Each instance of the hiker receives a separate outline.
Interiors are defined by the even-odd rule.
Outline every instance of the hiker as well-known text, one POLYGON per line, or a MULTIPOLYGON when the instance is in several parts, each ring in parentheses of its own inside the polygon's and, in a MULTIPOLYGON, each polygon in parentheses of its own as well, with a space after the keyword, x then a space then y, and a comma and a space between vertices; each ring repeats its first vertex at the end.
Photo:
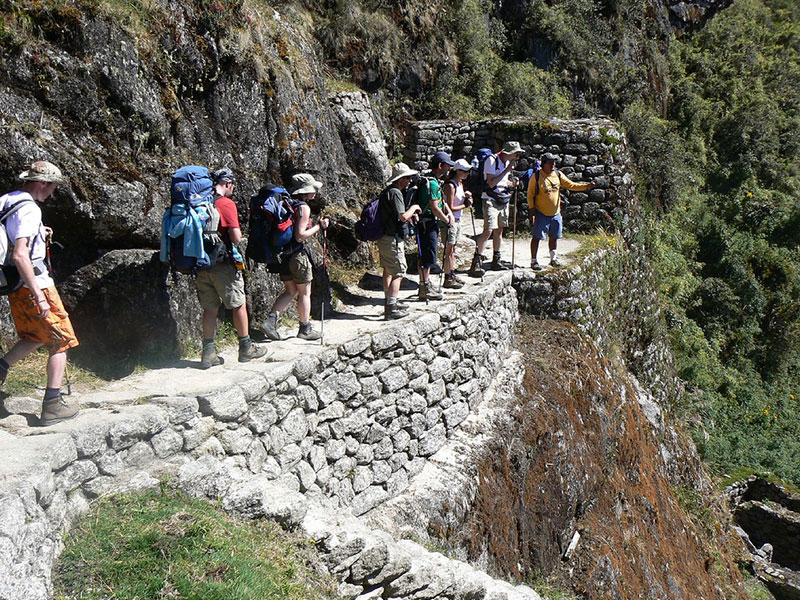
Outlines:
POLYGON ((408 315, 408 308, 398 301, 400 286, 407 269, 404 240, 409 234, 409 223, 413 223, 421 211, 419 204, 413 204, 406 210, 403 192, 419 172, 411 169, 405 164, 401 162, 394 165, 392 175, 379 198, 379 212, 384 232, 377 242, 382 270, 382 281, 385 298, 384 316, 386 320, 398 319, 408 315))
POLYGON ((250 338, 243 272, 244 264, 238 245, 242 239, 237 206, 232 198, 236 185, 236 178, 230 169, 224 168, 213 172, 212 177, 216 199, 214 205, 219 214, 219 223, 217 231, 227 250, 224 260, 205 269, 198 270, 195 281, 199 299, 203 312, 203 342, 200 367, 205 369, 224 363, 223 358, 217 354, 215 344, 216 327, 220 304, 224 304, 225 308, 232 311, 233 323, 237 333, 239 345, 238 362, 247 362, 264 356, 267 352, 266 348, 252 342, 250 338))
POLYGON ((437 290, 430 280, 430 271, 432 266, 436 264, 436 259, 438 248, 439 223, 443 222, 450 226, 455 222, 454 216, 447 205, 443 202, 440 180, 454 163, 447 153, 440 151, 435 153, 429 164, 429 176, 421 176, 418 185, 419 192, 418 196, 421 209, 420 221, 418 225, 419 241, 419 253, 418 267, 420 279, 419 286, 419 300, 439 300, 443 298, 441 290, 437 290))
POLYGON ((445 240, 445 254, 443 268, 445 275, 443 287, 457 289, 462 287, 466 283, 455 274, 455 249, 461 234, 461 217, 463 209, 472 205, 472 193, 464 190, 464 182, 470 173, 471 165, 464 158, 456 160, 443 189, 443 193, 445 202, 453 216, 454 220, 453 224, 446 227, 445 240))
POLYGON ((11 366, 44 345, 49 353, 46 369, 47 384, 42 405, 40 425, 47 426, 75 417, 79 409, 76 401, 61 396, 61 386, 66 367, 66 351, 79 345, 69 318, 54 284, 47 254, 47 247, 53 231, 43 225, 40 204, 49 199, 59 184, 65 181, 59 168, 47 161, 33 162, 30 168, 18 176, 24 182, 20 188, 0 198, 0 209, 4 212, 14 206, 22 205, 4 221, 9 245, 13 245, 12 264, 2 268, 9 281, 18 275, 20 285, 7 296, 19 340, 0 360, 0 385, 4 382, 11 366))
POLYGON ((268 317, 261 329, 270 340, 281 341, 282 337, 277 329, 277 318, 288 306, 296 297, 299 322, 298 338, 311 341, 320 339, 321 333, 313 329, 310 322, 311 300, 311 283, 313 279, 313 263, 304 242, 329 226, 329 218, 321 217, 317 225, 311 226, 311 210, 308 203, 314 201, 323 183, 315 180, 311 174, 301 173, 291 177, 290 193, 294 214, 292 218, 293 224, 293 236, 287 248, 282 249, 282 261, 269 267, 270 272, 278 272, 286 290, 275 300, 268 317))
POLYGON ((538 271, 544 269, 539 263, 537 257, 539 242, 549 237, 550 265, 556 267, 561 265, 557 258, 557 242, 562 236, 563 224, 560 209, 560 187, 573 191, 584 191, 596 188, 596 182, 578 183, 572 181, 555 167, 559 158, 554 154, 547 152, 541 158, 541 168, 530 177, 527 193, 527 202, 531 219, 531 229, 532 235, 530 247, 531 253, 531 269, 538 271))
MULTIPOLYGON (((477 254, 481 256, 490 236, 493 238, 493 254, 491 269, 497 271, 505 269, 500 260, 503 229, 509 225, 509 204, 517 181, 511 177, 512 170, 524 152, 519 143, 515 141, 507 141, 497 155, 491 155, 485 160, 483 173, 486 183, 482 196, 484 215, 484 229, 477 241, 477 254)), ((479 276, 483 274, 482 266, 478 264, 474 270, 474 275, 479 276)))

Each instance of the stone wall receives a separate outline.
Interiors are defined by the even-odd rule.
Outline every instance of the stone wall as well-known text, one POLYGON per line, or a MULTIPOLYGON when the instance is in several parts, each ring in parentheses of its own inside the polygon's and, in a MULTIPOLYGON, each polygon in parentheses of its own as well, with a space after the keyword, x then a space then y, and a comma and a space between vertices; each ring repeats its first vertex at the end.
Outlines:
MULTIPOLYGON (((465 158, 470 161, 478 149, 485 147, 498 151, 506 140, 519 140, 525 152, 517 167, 517 173, 527 169, 545 152, 552 152, 560 156, 559 169, 572 180, 578 182, 595 180, 598 184, 597 188, 588 192, 576 192, 562 191, 562 212, 565 225, 571 231, 587 231, 600 227, 612 228, 629 212, 633 194, 630 159, 624 137, 614 122, 606 119, 565 121, 561 120, 537 121, 526 119, 493 119, 471 122, 445 121, 422 121, 410 123, 407 128, 404 160, 415 168, 425 169, 436 150, 446 150, 454 159, 465 158)), ((518 221, 521 226, 528 219, 528 211, 524 196, 520 196, 518 221)))
MULTIPOLYGON (((0 495, 0 598, 48 598, 50 569, 61 543, 60 531, 66 530, 93 498, 121 487, 123 481, 154 483, 149 473, 174 472, 179 465, 202 455, 211 455, 240 473, 263 476, 295 491, 322 492, 359 515, 402 491, 480 401, 510 348, 511 336, 518 315, 516 296, 506 277, 485 286, 479 293, 440 306, 436 312, 360 337, 316 355, 304 355, 292 362, 265 366, 238 383, 194 397, 147 397, 145 405, 121 406, 113 410, 85 409, 76 419, 21 438, 0 432, 0 451, 16 459, 5 464, 0 495)), ((208 487, 221 486, 221 478, 208 471, 208 487)))
POLYGON ((540 317, 571 321, 584 333, 592 337, 608 356, 619 357, 661 405, 670 406, 678 402, 682 389, 677 375, 663 315, 658 307, 659 303, 652 267, 640 246, 629 246, 620 236, 601 239, 605 247, 587 256, 579 265, 567 269, 545 272, 534 276, 526 270, 515 280, 521 310, 540 317))

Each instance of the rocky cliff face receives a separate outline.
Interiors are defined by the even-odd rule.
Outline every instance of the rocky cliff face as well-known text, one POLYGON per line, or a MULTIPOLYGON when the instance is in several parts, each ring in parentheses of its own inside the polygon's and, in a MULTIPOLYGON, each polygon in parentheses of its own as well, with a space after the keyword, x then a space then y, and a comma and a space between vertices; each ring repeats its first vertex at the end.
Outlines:
MULTIPOLYGON (((143 250, 158 248, 161 218, 168 201, 169 174, 180 165, 193 163, 234 169, 239 178, 236 198, 245 221, 248 196, 266 181, 281 183, 298 170, 310 172, 326 184, 323 193, 329 205, 340 208, 345 227, 357 180, 347 158, 357 152, 358 141, 347 140, 349 153, 345 152, 311 38, 306 34, 302 12, 281 14, 263 4, 226 2, 212 4, 170 0, 139 5, 40 2, 24 10, 6 9, 0 60, 0 121, 5 136, 0 151, 0 177, 4 189, 12 189, 15 175, 34 159, 49 159, 60 166, 69 180, 44 207, 44 217, 66 249, 54 252, 57 279, 65 284, 65 298, 84 346, 78 357, 111 356, 116 359, 139 356, 157 345, 173 356, 182 342, 195 336, 197 306, 190 283, 168 284, 166 269, 143 250), (112 316, 110 325, 124 326, 131 314, 123 300, 145 281, 154 292, 138 309, 149 316, 125 340, 99 332, 94 319, 101 305, 112 316)), ((262 281, 251 287, 251 298, 261 307, 269 305, 279 283, 262 281)), ((382 166, 374 159, 369 176, 376 179, 382 166)))

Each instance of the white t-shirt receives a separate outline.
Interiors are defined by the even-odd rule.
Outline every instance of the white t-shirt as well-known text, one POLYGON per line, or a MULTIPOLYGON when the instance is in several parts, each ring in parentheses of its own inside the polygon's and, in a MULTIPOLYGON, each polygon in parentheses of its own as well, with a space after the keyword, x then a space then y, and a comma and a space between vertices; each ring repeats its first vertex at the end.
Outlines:
MULTIPOLYGON (((6 220, 5 224, 10 246, 15 245, 16 239, 27 238, 30 250, 31 263, 46 259, 46 246, 44 226, 42 222, 42 214, 39 206, 27 192, 15 191, 0 197, 0 210, 24 200, 31 200, 6 220)), ((42 273, 36 276, 37 283, 41 289, 53 286, 54 282, 45 268, 42 273)))
MULTIPOLYGON (((488 176, 497 176, 505 170, 507 163, 505 163, 500 159, 499 155, 492 155, 484 161, 484 176, 486 181, 488 182, 488 176)), ((492 189, 501 194, 510 194, 510 178, 511 170, 509 170, 496 184, 492 189)))

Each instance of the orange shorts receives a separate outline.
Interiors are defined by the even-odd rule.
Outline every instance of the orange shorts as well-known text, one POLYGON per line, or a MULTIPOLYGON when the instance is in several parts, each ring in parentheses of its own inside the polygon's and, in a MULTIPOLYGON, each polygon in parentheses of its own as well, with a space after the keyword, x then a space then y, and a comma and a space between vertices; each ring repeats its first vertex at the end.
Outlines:
POLYGON ((44 288, 42 292, 50 305, 50 311, 46 319, 41 318, 35 298, 29 290, 23 286, 9 295, 9 301, 12 315, 19 338, 23 340, 41 343, 48 349, 51 355, 66 351, 79 345, 67 313, 55 287, 44 288))

